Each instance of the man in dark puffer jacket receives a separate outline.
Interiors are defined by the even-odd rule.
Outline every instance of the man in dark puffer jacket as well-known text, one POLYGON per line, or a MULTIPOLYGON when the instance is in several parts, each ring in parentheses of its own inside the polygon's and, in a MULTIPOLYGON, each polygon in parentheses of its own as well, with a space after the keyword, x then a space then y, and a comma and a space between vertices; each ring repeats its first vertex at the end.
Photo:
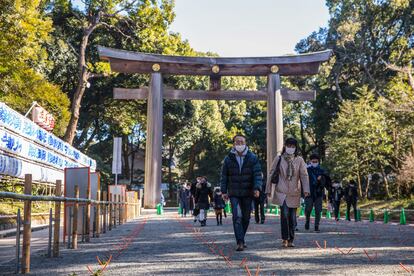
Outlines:
POLYGON ((245 236, 249 224, 253 197, 259 197, 263 181, 261 167, 257 156, 249 150, 246 144, 246 138, 242 135, 236 135, 233 139, 233 148, 223 162, 221 177, 221 190, 223 194, 223 199, 226 200, 229 196, 232 208, 233 226, 237 244, 237 251, 243 251, 246 246, 245 241, 245 236))

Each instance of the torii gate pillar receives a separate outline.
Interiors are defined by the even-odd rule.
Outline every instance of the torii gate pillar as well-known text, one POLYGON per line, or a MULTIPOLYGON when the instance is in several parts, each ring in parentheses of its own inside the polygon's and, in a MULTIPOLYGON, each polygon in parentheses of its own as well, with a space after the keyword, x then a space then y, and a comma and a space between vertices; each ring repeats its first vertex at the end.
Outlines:
POLYGON ((144 200, 144 208, 154 208, 160 201, 161 191, 160 182, 161 184, 162 161, 162 144, 163 122, 163 81, 161 73, 152 73, 151 76, 150 87, 148 95, 147 108, 147 136, 146 143, 145 166, 144 200))
POLYGON ((283 146, 283 124, 282 101, 281 89, 280 74, 268 74, 267 95, 267 131, 266 135, 267 151, 267 172, 269 172, 271 168, 272 161, 277 155, 281 153, 283 146))

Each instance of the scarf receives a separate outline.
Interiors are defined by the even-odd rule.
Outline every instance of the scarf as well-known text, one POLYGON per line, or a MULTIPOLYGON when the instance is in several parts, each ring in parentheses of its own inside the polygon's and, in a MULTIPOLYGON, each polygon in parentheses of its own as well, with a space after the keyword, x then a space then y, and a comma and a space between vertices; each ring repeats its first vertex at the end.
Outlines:
POLYGON ((294 154, 287 154, 286 151, 283 155, 283 157, 288 164, 287 170, 286 173, 287 177, 289 181, 291 180, 294 174, 294 167, 293 163, 295 156, 294 154))

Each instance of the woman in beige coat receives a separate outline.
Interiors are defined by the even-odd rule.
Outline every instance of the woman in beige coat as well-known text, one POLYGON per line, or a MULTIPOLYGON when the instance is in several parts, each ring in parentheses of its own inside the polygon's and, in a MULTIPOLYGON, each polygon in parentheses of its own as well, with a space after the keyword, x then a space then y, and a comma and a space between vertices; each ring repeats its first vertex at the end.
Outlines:
POLYGON ((300 205, 301 191, 303 190, 305 197, 309 196, 309 179, 305 162, 302 157, 298 156, 297 140, 293 138, 288 138, 286 141, 281 155, 275 158, 272 163, 271 169, 267 178, 266 193, 268 196, 268 202, 272 204, 276 204, 280 206, 281 212, 281 231, 283 243, 282 244, 283 247, 294 247, 293 243, 295 230, 296 218, 296 210, 300 205), (272 183, 272 177, 276 170, 280 159, 279 172, 279 179, 278 183, 272 183))

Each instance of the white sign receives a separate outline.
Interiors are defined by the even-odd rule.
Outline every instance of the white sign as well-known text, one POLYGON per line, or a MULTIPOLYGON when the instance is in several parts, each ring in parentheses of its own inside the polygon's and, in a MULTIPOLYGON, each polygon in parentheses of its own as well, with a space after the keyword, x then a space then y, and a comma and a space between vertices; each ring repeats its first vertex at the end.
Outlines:
POLYGON ((114 174, 121 174, 122 162, 121 158, 121 154, 122 138, 120 137, 114 137, 113 148, 113 153, 112 172, 114 174))

